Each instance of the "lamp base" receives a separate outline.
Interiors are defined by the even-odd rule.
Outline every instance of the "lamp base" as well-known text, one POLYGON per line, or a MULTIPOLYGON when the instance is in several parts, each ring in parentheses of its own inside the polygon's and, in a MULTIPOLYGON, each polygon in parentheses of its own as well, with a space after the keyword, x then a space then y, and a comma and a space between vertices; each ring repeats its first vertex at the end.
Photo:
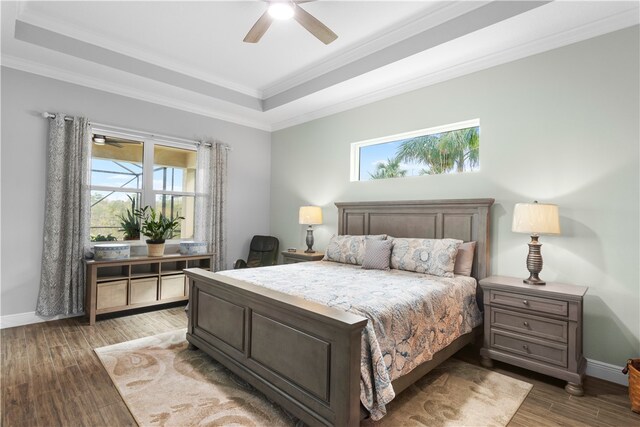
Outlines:
POLYGON ((306 241, 307 246, 308 246, 307 250, 303 251, 306 253, 315 253, 315 252, 312 248, 312 247, 314 243, 313 230, 311 225, 310 224, 307 230, 306 241))
POLYGON ((524 279, 523 282, 524 283, 532 285, 545 285, 546 283, 546 282, 538 278, 534 278, 530 277, 528 279, 524 279))
POLYGON ((529 250, 527 258, 527 268, 530 273, 529 278, 523 280, 524 283, 532 285, 544 285, 547 283, 539 278, 539 273, 541 272, 543 265, 543 260, 541 254, 541 245, 538 241, 538 235, 531 235, 531 242, 527 245, 529 246, 529 250))

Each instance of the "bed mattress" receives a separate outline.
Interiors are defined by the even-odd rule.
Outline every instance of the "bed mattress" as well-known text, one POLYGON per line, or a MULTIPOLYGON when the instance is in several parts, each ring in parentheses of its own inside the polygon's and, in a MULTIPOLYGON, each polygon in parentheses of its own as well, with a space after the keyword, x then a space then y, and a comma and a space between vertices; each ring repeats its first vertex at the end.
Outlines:
POLYGON ((359 266, 325 261, 318 261, 267 267, 217 272, 223 275, 363 316, 369 320, 363 332, 361 351, 361 387, 360 400, 375 421, 386 415, 386 406, 395 396, 391 382, 423 363, 432 359, 433 355, 481 323, 481 315, 476 302, 476 281, 473 277, 460 276, 445 278, 397 270, 384 271, 363 269, 359 266))

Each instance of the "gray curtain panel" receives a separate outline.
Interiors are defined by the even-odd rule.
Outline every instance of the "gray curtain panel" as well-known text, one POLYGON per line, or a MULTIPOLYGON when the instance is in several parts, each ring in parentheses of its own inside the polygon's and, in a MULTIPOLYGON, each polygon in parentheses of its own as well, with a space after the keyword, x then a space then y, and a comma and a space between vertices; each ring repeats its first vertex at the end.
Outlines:
POLYGON ((196 240, 209 242, 209 251, 214 253, 214 260, 213 271, 227 270, 226 261, 226 217, 227 179, 228 145, 218 142, 212 142, 210 146, 204 143, 199 145, 197 155, 197 168, 195 214, 195 236, 196 240))
POLYGON ((64 121, 64 114, 56 114, 55 119, 50 119, 45 209, 44 234, 41 279, 36 314, 44 316, 79 314, 84 311, 84 298, 85 294, 83 257, 85 247, 89 246, 90 200, 90 165, 91 159, 90 126, 87 118, 75 118, 71 121, 64 121))

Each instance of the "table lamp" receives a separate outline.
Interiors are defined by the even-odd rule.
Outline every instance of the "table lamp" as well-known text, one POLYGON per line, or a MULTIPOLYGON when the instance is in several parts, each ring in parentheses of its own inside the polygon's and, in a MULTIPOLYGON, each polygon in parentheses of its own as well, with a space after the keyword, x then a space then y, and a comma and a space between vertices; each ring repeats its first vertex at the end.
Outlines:
POLYGON ((309 226, 307 230, 306 241, 308 248, 304 253, 313 253, 315 252, 312 248, 314 241, 312 225, 322 224, 322 211, 320 207, 316 206, 302 206, 299 210, 299 224, 307 225, 309 226))
POLYGON ((530 274, 528 279, 523 280, 524 283, 538 285, 545 285, 545 282, 538 277, 543 267, 543 260, 541 254, 541 245, 538 241, 539 234, 560 234, 560 226, 559 221, 558 206, 553 204, 542 204, 535 201, 532 203, 519 203, 515 205, 513 217, 512 232, 526 233, 531 235, 531 242, 528 244, 529 248, 527 259, 527 267, 530 274))

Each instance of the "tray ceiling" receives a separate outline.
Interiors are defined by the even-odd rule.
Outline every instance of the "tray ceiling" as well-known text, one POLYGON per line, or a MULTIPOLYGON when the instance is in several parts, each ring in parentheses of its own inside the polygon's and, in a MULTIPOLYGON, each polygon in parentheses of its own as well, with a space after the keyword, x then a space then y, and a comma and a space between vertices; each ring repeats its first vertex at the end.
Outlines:
POLYGON ((330 45, 322 44, 294 21, 276 21, 258 44, 242 43, 244 35, 266 8, 266 3, 258 1, 168 2, 2 2, 2 61, 3 65, 254 127, 269 130, 279 129, 409 90, 633 25, 638 24, 638 2, 482 2, 320 1, 302 4, 304 8, 331 28, 340 37, 330 45))

